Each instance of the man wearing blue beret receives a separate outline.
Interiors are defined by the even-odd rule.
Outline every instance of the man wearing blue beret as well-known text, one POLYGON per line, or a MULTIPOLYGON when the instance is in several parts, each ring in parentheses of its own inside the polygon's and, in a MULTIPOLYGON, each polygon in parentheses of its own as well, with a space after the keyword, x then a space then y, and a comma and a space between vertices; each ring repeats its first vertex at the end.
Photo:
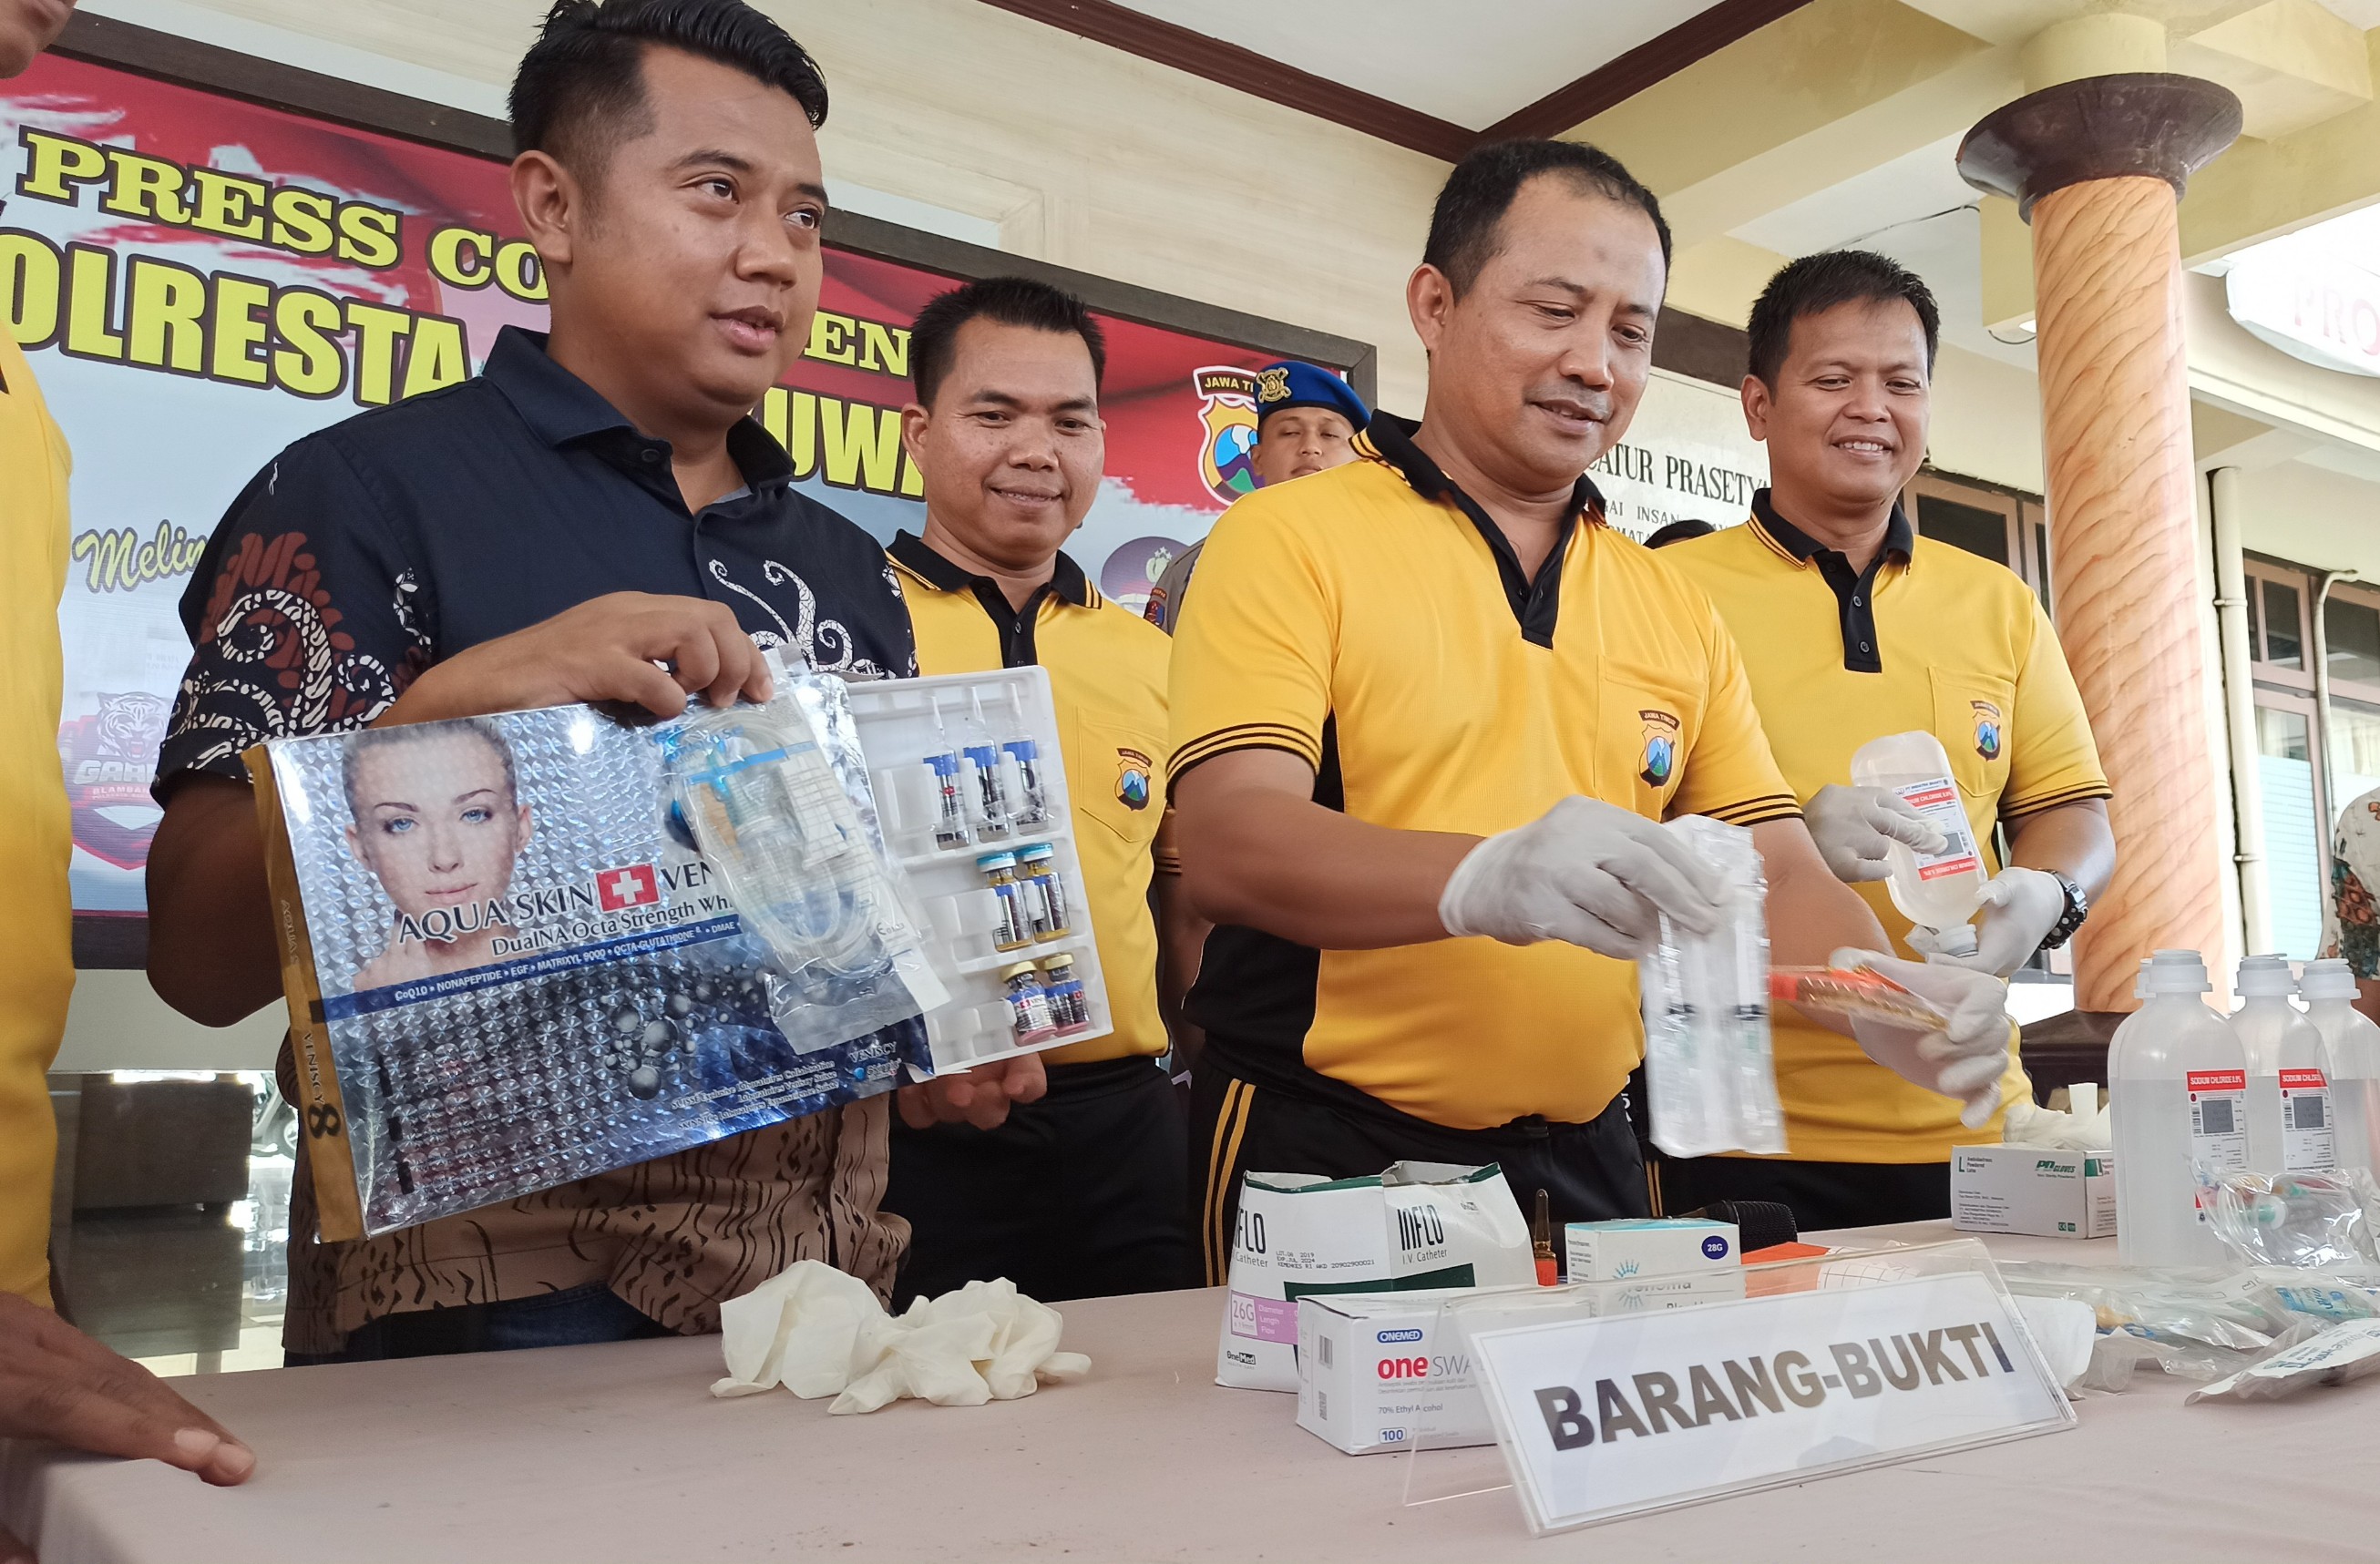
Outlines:
MULTIPOLYGON (((1337 373, 1303 361, 1282 360, 1257 371, 1258 430, 1251 467, 1260 488, 1333 467, 1353 459, 1352 437, 1367 424, 1371 414, 1359 394, 1337 373)), ((1171 634, 1175 627, 1182 598, 1204 543, 1196 544, 1168 565, 1148 599, 1145 617, 1171 634)))

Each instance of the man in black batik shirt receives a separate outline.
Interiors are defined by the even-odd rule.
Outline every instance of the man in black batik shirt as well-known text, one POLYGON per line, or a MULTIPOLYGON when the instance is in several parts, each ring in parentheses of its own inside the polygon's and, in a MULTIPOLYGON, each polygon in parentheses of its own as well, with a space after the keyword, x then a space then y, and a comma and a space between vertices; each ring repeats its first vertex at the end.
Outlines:
MULTIPOLYGON (((908 618, 881 552, 858 527, 792 490, 792 462, 747 413, 799 356, 820 297, 826 199, 815 135, 828 104, 816 65, 774 22, 736 0, 578 0, 555 7, 512 88, 515 201, 549 281, 552 335, 504 330, 478 379, 351 418, 289 446, 233 503, 182 602, 196 649, 162 752, 156 794, 165 810, 150 862, 151 978, 161 996, 196 1020, 226 1024, 280 998, 256 817, 239 754, 259 740, 593 700, 627 702, 673 716, 691 695, 720 704, 769 692, 762 648, 859 678, 914 673, 908 618)), ((411 1355, 716 1329, 717 1305, 803 1257, 824 1258, 888 1291, 905 1229, 880 1215, 888 1104, 872 1098, 480 1210, 350 1243, 316 1243, 310 1177, 302 1167, 293 1194, 287 1345, 295 1361, 411 1355)), ((931 1087, 938 1111, 965 1105, 975 1121, 1040 1082, 1038 1060, 986 1088, 931 1087)))

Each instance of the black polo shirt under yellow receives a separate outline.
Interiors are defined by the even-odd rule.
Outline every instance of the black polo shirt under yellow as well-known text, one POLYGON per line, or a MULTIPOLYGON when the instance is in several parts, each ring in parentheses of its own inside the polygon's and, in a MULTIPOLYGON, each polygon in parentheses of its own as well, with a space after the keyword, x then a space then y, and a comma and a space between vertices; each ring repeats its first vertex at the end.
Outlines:
POLYGON ((1900 504, 1893 505, 1881 547, 1864 569, 1854 570, 1844 553, 1827 548, 1777 515, 1766 489, 1755 491, 1753 503, 1755 517, 1768 538, 1795 560, 1815 567, 1834 597, 1840 619, 1842 667, 1852 673, 1879 673, 1882 669, 1877 645, 1875 603, 1879 578, 1888 568, 1907 564, 1913 549, 1913 531, 1900 504))
MULTIPOLYGON (((1658 557, 1604 525, 1600 494, 1581 477, 1568 535, 1534 580, 1525 578, 1500 531, 1410 440, 1411 426, 1382 414, 1356 442, 1359 460, 1240 499, 1215 527, 1176 634, 1172 674, 1174 775, 1233 749, 1279 747, 1316 766, 1318 801, 1387 828, 1487 835, 1524 825, 1575 793, 1659 819, 1696 812, 1744 826, 1799 814, 1770 755, 1733 645, 1705 596, 1658 557)), ((1222 927, 1210 937, 1190 1010, 1222 1064, 1244 1080, 1356 1093, 1451 1129, 1485 1129, 1529 1116, 1584 1122, 1607 1108, 1643 1053, 1633 965, 1557 941, 1519 948, 1478 937, 1382 950, 1319 952, 1249 929, 1222 927)))
POLYGON ((1162 631, 1097 592, 1075 561, 1061 552, 1053 577, 1020 611, 1013 609, 997 583, 970 574, 905 531, 890 547, 909 612, 921 673, 929 676, 1037 664, 1048 671, 1060 727, 1077 853, 1086 880, 1076 903, 1087 908, 1114 1025, 1113 1033, 1049 1051, 1048 1061, 1061 1065, 1164 1053, 1168 1043, 1156 999, 1157 938, 1149 903, 1154 841, 1163 810, 1169 640, 1162 631))
MULTIPOLYGON (((1706 589, 1734 636, 1776 758, 1800 800, 1829 783, 1849 784, 1852 754, 1870 738, 1928 730, 1942 742, 1977 841, 1995 873, 1994 823, 2109 793, 2076 687, 2054 632, 2029 588, 2004 567, 1953 547, 1914 536, 1897 506, 1879 556, 1863 574, 1777 514, 1764 489, 1749 523, 1668 548, 1661 556, 1706 589)), ((1998 1137, 1998 1125, 1962 1130, 1956 1100, 1925 1091, 1865 1059, 1852 1040, 1779 1009, 1773 1024, 1779 1091, 1788 1118, 1789 1158, 1801 1160, 1903 1163, 1947 1161, 1951 1145, 1998 1137)), ((1877 882, 1857 887, 1902 955, 1911 926, 1877 882)), ((2009 1090, 2024 1089, 2012 1062, 2009 1090)))

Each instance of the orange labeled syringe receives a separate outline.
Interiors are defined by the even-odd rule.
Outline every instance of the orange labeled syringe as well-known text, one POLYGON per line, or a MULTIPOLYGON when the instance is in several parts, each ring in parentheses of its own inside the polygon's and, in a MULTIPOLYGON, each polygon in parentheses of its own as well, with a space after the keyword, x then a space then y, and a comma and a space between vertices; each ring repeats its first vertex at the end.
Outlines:
POLYGON ((1942 1027, 1948 1019, 1945 1013, 1923 997, 1866 966, 1778 966, 1771 969, 1769 983, 1771 999, 1803 1011, 1928 1029, 1942 1027))

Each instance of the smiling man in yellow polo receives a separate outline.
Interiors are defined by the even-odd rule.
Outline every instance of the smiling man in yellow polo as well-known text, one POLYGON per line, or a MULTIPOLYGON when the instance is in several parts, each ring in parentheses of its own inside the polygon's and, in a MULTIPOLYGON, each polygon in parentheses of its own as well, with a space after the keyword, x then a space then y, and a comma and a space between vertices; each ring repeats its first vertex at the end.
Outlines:
POLYGON ((929 675, 1038 664, 1050 673, 1085 883, 1076 901, 1089 915, 1115 1031, 1047 1053, 1048 1092, 991 1130, 959 1124, 895 1126, 885 1207, 909 1218, 914 1234, 895 1293, 904 1298, 1004 1276, 1044 1301, 1193 1286, 1181 1113, 1159 1061, 1168 1044, 1160 1005, 1160 949, 1150 901, 1178 895, 1178 875, 1156 872, 1163 827, 1168 637, 1151 624, 1103 597, 1060 547, 1080 524, 1101 483, 1105 437, 1097 402, 1105 346, 1081 302, 1048 285, 1017 277, 972 282, 929 303, 912 327, 911 363, 917 399, 904 411, 904 440, 925 481, 925 535, 902 534, 890 548, 915 629, 920 672, 929 675))
MULTIPOLYGON (((1239 500, 1213 530, 1172 661, 1173 789, 1187 888, 1216 923, 1190 1006, 1208 1040, 1194 1083, 1193 1146, 1210 1280, 1222 1279, 1243 1170, 1369 1176, 1400 1158, 1500 1166, 1524 1203, 1541 1189, 1559 1221, 1643 1214, 1647 1195, 1621 1087, 1644 1050, 1633 968, 1665 915, 1694 929, 1716 920, 1712 874, 1659 821, 1695 813, 1750 828, 1769 879, 1768 925, 1779 961, 1815 961, 1883 938, 1868 910, 1826 870, 1761 733, 1741 659, 1706 596, 1663 560, 1611 529, 1586 470, 1623 432, 1646 384, 1670 247, 1655 198, 1609 156, 1576 142, 1524 140, 1475 151, 1448 177, 1406 302, 1430 363, 1421 423, 1376 415, 1353 462, 1239 500)), ((2007 1057, 1998 982, 1900 963, 1891 970, 1939 996, 1952 1019, 1944 1032, 1872 1031, 1862 1046, 1927 1086, 1960 1092, 1998 1075, 2007 1057)))
MULTIPOLYGON (((1773 749, 1830 869, 1858 888, 1900 950, 1939 949, 1894 908, 1882 883, 1889 841, 1923 847, 1936 833, 1892 793, 1849 786, 1852 754, 1873 738, 1921 729, 1938 737, 1994 880, 1965 965, 2001 976, 2073 933, 2112 872, 2114 846, 2103 801, 2109 794, 2076 688, 2046 616, 2024 583, 2000 564, 1916 536, 1898 499, 1925 457, 1939 314, 1923 281, 1886 257, 1846 250, 1803 258, 1778 273, 1753 310, 1743 401, 1752 433, 1768 445, 1772 476, 1747 524, 1674 546, 1662 555, 1707 591, 1734 636, 1773 749), (2003 868, 1991 847, 1995 824, 2007 827, 2011 854, 2003 868)), ((1955 1102, 1912 1086, 1834 1034, 1780 1011, 1773 1034, 1790 1146, 1783 1158, 1713 1158, 1662 1164, 1664 1205, 1680 1209, 1726 1197, 1782 1201, 1806 1230, 1947 1217, 1950 1146, 1998 1137, 1998 1119, 1968 1128, 1955 1102)), ((2028 1089, 2012 1064, 2002 1096, 2028 1089)))

